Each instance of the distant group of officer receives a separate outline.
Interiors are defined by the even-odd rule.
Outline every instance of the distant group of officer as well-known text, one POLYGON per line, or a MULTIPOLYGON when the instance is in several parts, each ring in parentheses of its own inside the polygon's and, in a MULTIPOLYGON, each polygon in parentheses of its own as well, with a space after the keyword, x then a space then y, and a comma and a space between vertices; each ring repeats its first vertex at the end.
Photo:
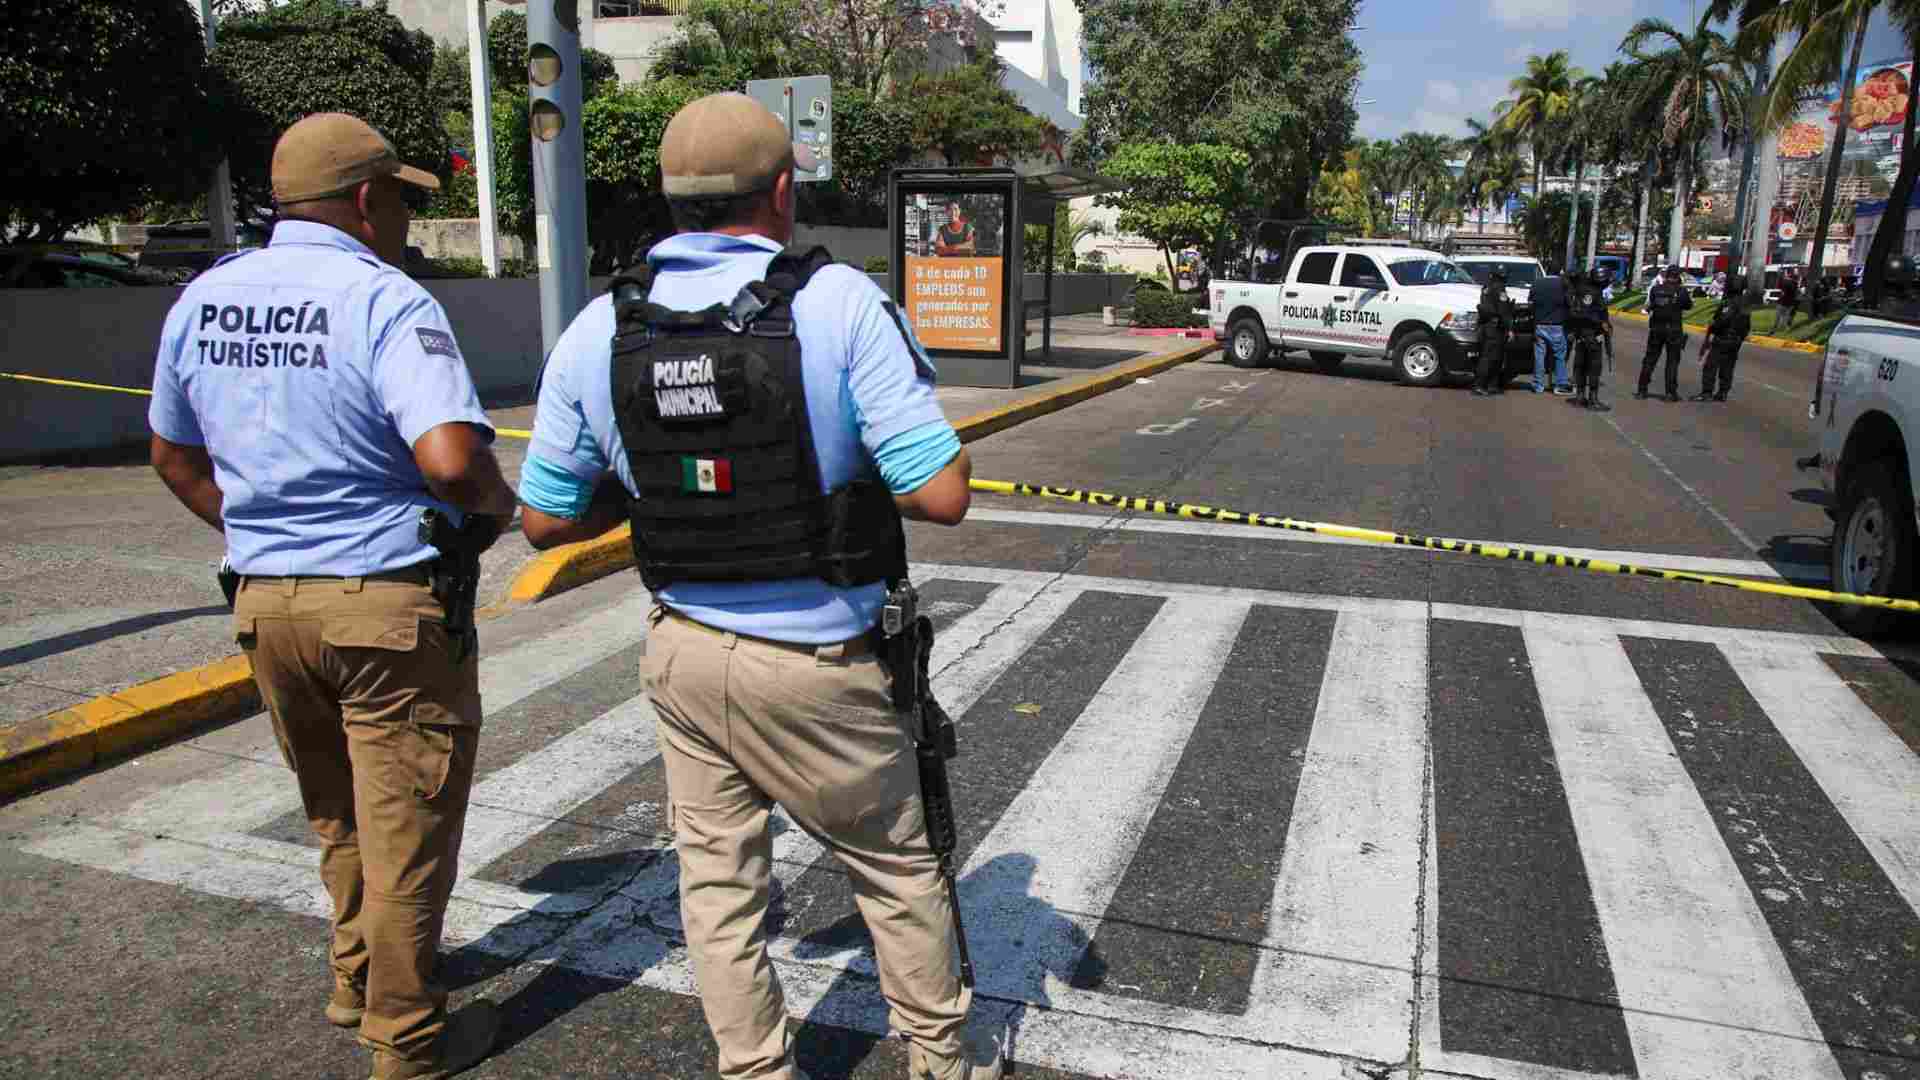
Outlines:
POLYGON ((446 1078, 486 1057, 502 1029, 501 1010, 483 1000, 450 1015, 434 973, 474 776, 483 714, 470 609, 474 579, 447 572, 456 552, 472 566, 522 506, 521 526, 536 548, 590 538, 630 522, 637 564, 654 600, 639 677, 657 713, 686 940, 723 1078, 798 1078, 779 979, 767 952, 774 805, 840 858, 873 941, 880 987, 915 1080, 993 1080, 1004 1072, 1001 1038, 968 1027, 973 985, 954 897, 944 759, 953 753, 953 728, 926 690, 931 628, 908 582, 903 517, 955 525, 968 513, 970 460, 934 397, 934 367, 896 307, 865 275, 818 250, 792 250, 796 168, 814 164, 774 115, 740 93, 693 101, 668 124, 659 149, 663 186, 680 232, 575 319, 551 355, 517 496, 489 447, 494 435, 441 305, 399 269, 409 222, 406 188, 437 188, 434 176, 401 163, 386 137, 345 113, 308 116, 281 135, 271 163, 279 219, 268 247, 222 260, 189 286, 165 320, 150 413, 153 466, 182 503, 227 538, 235 628, 321 848, 320 877, 332 900, 331 993, 322 1014, 373 1051, 373 1080, 446 1078), (325 364, 273 362, 324 348, 325 364), (465 599, 441 585, 464 579, 465 599))
MULTIPOLYGON (((1573 405, 1595 411, 1611 411, 1600 397, 1602 359, 1612 359, 1612 326, 1606 298, 1611 273, 1604 265, 1589 272, 1547 273, 1531 287, 1531 299, 1535 324, 1533 393, 1546 393, 1548 373, 1553 373, 1553 393, 1574 398, 1573 405)), ((1693 301, 1675 265, 1668 264, 1648 294, 1649 336, 1634 398, 1644 400, 1661 355, 1665 355, 1665 401, 1679 402, 1678 361, 1687 337, 1681 320, 1693 301)), ((1751 330, 1751 314, 1743 278, 1730 278, 1726 297, 1716 310, 1701 347, 1702 386, 1694 401, 1727 401, 1738 351, 1751 330)), ((1489 274, 1477 305, 1481 349, 1472 394, 1483 397, 1504 392, 1506 350, 1518 318, 1507 290, 1509 275, 1498 265, 1489 274)))

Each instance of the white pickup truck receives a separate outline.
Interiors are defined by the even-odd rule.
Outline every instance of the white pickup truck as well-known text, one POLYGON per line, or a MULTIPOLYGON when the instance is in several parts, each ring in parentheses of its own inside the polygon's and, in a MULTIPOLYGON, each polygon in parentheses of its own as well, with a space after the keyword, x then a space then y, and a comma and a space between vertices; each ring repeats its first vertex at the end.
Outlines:
POLYGON ((1336 371, 1347 356, 1386 357, 1404 383, 1423 386, 1441 383, 1449 371, 1471 371, 1478 356, 1477 306, 1480 289, 1467 274, 1437 252, 1409 247, 1345 244, 1299 246, 1257 242, 1249 257, 1226 262, 1210 287, 1210 323, 1215 340, 1225 342, 1228 359, 1239 367, 1263 366, 1273 350, 1306 350, 1322 371, 1336 371))
MULTIPOLYGON (((1920 319, 1882 311, 1851 311, 1834 329, 1824 355, 1809 411, 1818 440, 1817 453, 1799 464, 1818 469, 1835 525, 1830 557, 1832 588, 1847 592, 1913 598, 1920 583, 1920 522, 1916 521, 1915 477, 1920 477, 1920 319)), ((1919 626, 1915 616, 1837 605, 1830 614, 1849 630, 1868 634, 1919 626)))

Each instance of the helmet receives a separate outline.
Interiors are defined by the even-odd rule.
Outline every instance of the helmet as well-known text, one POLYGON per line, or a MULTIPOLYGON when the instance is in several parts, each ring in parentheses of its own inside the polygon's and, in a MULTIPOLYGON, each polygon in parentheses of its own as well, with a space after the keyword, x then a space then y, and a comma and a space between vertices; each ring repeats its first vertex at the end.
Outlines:
POLYGON ((1599 265, 1592 270, 1590 276, 1595 283, 1603 287, 1611 281, 1612 272, 1610 267, 1605 265, 1599 265))
POLYGON ((1509 277, 1509 273, 1503 265, 1495 264, 1489 272, 1489 276, 1490 280, 1497 280, 1503 283, 1507 281, 1509 277))

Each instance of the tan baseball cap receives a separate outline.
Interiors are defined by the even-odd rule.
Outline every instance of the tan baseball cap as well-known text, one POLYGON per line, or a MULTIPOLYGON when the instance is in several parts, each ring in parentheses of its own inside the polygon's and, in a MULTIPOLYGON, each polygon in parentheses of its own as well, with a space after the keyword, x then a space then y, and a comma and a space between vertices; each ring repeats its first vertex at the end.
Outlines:
POLYGON ((271 180, 275 202, 281 206, 342 195, 370 179, 386 176, 429 190, 439 190, 439 180, 432 173, 401 163, 392 142, 363 120, 342 112, 310 114, 287 129, 276 143, 271 165, 271 180))
POLYGON ((768 187, 782 169, 817 170, 818 162, 810 148, 792 141, 780 119, 746 94, 731 92, 705 96, 686 105, 669 121, 660 146, 663 193, 674 198, 724 197, 755 192, 768 187))

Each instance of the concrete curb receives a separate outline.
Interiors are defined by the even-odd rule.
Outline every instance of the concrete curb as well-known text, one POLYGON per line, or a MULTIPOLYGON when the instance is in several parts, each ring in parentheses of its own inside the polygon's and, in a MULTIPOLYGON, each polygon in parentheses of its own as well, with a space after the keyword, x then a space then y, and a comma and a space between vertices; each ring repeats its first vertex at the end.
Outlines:
MULTIPOLYGON (((199 667, 168 675, 0 730, 0 800, 113 759, 166 742, 199 727, 255 711, 261 703, 246 657, 236 655, 199 667)), ((1219 349, 1211 342, 1135 361, 1111 370, 1069 381, 1040 394, 965 418, 955 425, 963 442, 970 442, 1132 383, 1140 378, 1195 360, 1219 349)), ((481 611, 480 618, 496 617, 513 605, 538 601, 633 566, 629 527, 624 525, 600 538, 543 553, 518 574, 503 604, 481 611)))
POLYGON ((258 708, 259 698, 246 657, 238 655, 150 681, 30 720, 0 733, 0 799, 59 777, 89 768, 99 762, 157 744, 207 722, 258 708))
MULTIPOLYGON (((1771 348, 1815 354, 1824 352, 1826 346, 1817 344, 1768 336, 1751 335, 1746 339, 1747 343, 1771 348)), ((1613 311, 1612 316, 1642 323, 1649 321, 1644 314, 1624 311, 1613 311)), ((1688 329, 1699 330, 1704 328, 1696 324, 1685 324, 1688 329)))
MULTIPOLYGON (((1132 383, 1136 380, 1204 356, 1220 348, 1217 342, 1206 343, 1132 361, 1110 370, 1068 381, 1039 394, 967 417, 954 424, 962 443, 968 443, 1132 383)), ((514 580, 505 602, 514 605, 537 602, 633 566, 630 526, 622 525, 601 537, 549 550, 527 565, 514 580)))

